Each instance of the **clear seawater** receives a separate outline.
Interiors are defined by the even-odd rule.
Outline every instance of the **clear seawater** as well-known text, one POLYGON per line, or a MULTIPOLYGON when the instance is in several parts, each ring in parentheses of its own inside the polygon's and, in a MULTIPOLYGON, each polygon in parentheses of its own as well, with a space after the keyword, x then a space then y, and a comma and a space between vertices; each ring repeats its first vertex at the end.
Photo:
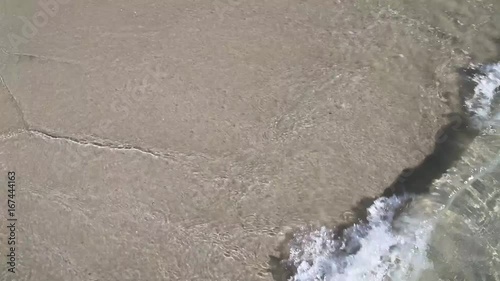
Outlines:
POLYGON ((290 280, 299 281, 344 281, 371 280, 375 281, 440 280, 500 280, 500 92, 500 64, 476 66, 476 73, 471 79, 475 86, 472 92, 464 101, 468 125, 478 132, 459 157, 446 171, 442 176, 433 180, 428 192, 416 194, 407 192, 377 199, 368 210, 367 220, 354 225, 343 232, 342 237, 338 236, 331 230, 323 228, 311 233, 305 232, 296 235, 293 241, 288 262, 294 266, 296 272, 290 280))

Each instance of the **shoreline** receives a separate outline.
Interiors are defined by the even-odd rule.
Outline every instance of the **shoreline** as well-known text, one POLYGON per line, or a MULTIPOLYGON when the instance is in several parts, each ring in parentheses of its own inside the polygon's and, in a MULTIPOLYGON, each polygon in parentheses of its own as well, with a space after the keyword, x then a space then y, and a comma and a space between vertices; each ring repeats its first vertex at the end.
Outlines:
MULTIPOLYGON (((455 65, 465 65, 469 56, 454 51, 453 40, 393 11, 388 6, 357 2, 304 1, 253 3, 236 1, 196 3, 177 0, 164 2, 81 3, 74 0, 59 6, 57 12, 18 50, 5 50, 0 59, 7 64, 0 71, 5 84, 0 89, 1 108, 11 116, 0 124, 0 133, 10 137, 0 139, 0 161, 5 169, 16 169, 19 225, 15 235, 19 244, 33 245, 17 250, 19 278, 29 270, 40 280, 119 279, 153 280, 198 278, 224 280, 272 280, 268 259, 287 231, 303 226, 333 226, 359 218, 366 209, 346 210, 368 204, 399 176, 429 180, 436 176, 425 167, 409 175, 400 170, 421 163, 434 149, 436 135, 458 103, 455 65), (137 261, 136 255, 149 262, 137 261), (8 134, 29 131, 33 133, 8 134)), ((22 34, 22 25, 0 18, 3 32, 22 34)), ((9 12, 31 18, 38 10, 13 5, 9 12)), ((457 126, 451 114, 447 141, 453 141, 457 126)), ((434 155, 448 154, 449 150, 437 148, 434 155)), ((1 34, 0 46, 5 47, 6 37, 1 34)), ((6 237, 0 232, 0 243, 6 237)))

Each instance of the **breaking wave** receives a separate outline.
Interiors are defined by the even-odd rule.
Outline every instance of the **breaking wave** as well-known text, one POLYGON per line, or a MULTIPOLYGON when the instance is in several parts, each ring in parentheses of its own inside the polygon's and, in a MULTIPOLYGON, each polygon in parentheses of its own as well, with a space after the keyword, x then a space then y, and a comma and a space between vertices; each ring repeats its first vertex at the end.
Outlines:
MULTIPOLYGON (((449 180, 457 170, 454 166, 443 177, 434 181, 429 194, 444 193, 444 197, 436 201, 429 200, 429 195, 418 195, 407 193, 378 198, 367 210, 368 216, 365 220, 350 227, 339 234, 324 227, 311 233, 304 230, 295 235, 290 245, 290 252, 287 262, 294 270, 291 281, 350 281, 365 280, 382 281, 395 280, 408 281, 428 279, 421 276, 426 272, 432 272, 434 265, 429 255, 430 241, 443 210, 449 207, 455 196, 454 192, 439 190, 438 184, 452 184, 449 180)), ((500 63, 476 67, 477 72, 472 79, 475 84, 474 92, 465 102, 464 106, 469 116, 470 125, 484 133, 489 132, 500 122, 500 114, 497 110, 497 100, 500 84, 500 63)), ((474 177, 470 174, 465 177, 474 177)))
POLYGON ((354 225, 343 234, 343 238, 337 239, 333 233, 325 228, 299 238, 299 243, 291 249, 290 258, 297 270, 296 275, 291 279, 298 281, 329 280, 386 280, 387 276, 395 280, 416 280, 422 270, 432 266, 426 259, 427 243, 432 227, 432 221, 420 221, 407 217, 399 222, 398 226, 393 225, 396 214, 410 199, 406 196, 395 196, 388 198, 379 198, 368 210, 368 218, 366 223, 354 225))
POLYGON ((500 122, 500 113, 494 109, 500 109, 496 105, 498 102, 498 93, 500 85, 500 63, 488 65, 479 67, 480 73, 476 75, 473 79, 476 84, 473 96, 464 102, 467 110, 471 115, 472 124, 479 129, 483 129, 496 123, 500 122))

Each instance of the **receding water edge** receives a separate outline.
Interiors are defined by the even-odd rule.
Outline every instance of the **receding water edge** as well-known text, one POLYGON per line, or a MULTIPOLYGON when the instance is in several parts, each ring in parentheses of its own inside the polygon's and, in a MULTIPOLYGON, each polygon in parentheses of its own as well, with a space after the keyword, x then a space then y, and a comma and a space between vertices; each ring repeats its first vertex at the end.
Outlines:
MULTIPOLYGON (((285 280, 306 281, 323 280, 327 281, 340 280, 352 281, 367 278, 371 280, 419 280, 426 270, 434 266, 427 256, 429 252, 440 252, 431 249, 432 234, 436 227, 443 227, 436 213, 444 208, 426 197, 442 193, 443 197, 434 200, 445 200, 454 195, 452 188, 443 192, 439 186, 451 185, 439 179, 453 176, 453 169, 470 161, 461 159, 476 138, 486 135, 496 135, 490 131, 495 128, 500 115, 496 111, 498 88, 500 84, 500 64, 490 64, 459 69, 460 79, 460 98, 464 110, 448 115, 449 122, 437 132, 433 151, 416 167, 404 169, 392 184, 377 198, 363 198, 352 209, 356 219, 338 226, 331 230, 324 228, 312 232, 301 230, 289 235, 279 248, 280 257, 270 256, 271 271, 275 280, 285 280), (429 212, 414 209, 423 209, 433 204, 429 212)), ((469 176, 459 175, 459 181, 463 182, 469 176)), ((428 274, 425 278, 438 278, 428 274)))

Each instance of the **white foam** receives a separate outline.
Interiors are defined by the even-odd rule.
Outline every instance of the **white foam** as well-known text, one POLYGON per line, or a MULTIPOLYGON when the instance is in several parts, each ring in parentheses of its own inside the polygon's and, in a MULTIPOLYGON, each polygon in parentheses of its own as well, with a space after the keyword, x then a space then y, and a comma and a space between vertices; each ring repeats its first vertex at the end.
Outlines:
POLYGON ((473 125, 479 129, 483 129, 488 126, 500 121, 500 113, 492 110, 493 101, 498 93, 498 89, 500 86, 500 63, 495 64, 485 65, 479 68, 481 74, 475 76, 473 79, 477 84, 474 90, 473 96, 469 99, 465 101, 466 108, 472 117, 473 125))
POLYGON ((324 281, 391 280, 413 280, 419 276, 420 272, 432 266, 426 257, 428 240, 432 229, 432 223, 403 216, 395 228, 394 220, 396 212, 406 203, 409 197, 398 197, 394 196, 389 198, 379 198, 368 210, 368 219, 366 223, 356 225, 345 231, 343 238, 334 237, 333 233, 325 228, 319 230, 308 235, 297 237, 291 252, 290 260, 297 269, 297 274, 290 280, 299 281, 313 281, 320 280, 324 281))

